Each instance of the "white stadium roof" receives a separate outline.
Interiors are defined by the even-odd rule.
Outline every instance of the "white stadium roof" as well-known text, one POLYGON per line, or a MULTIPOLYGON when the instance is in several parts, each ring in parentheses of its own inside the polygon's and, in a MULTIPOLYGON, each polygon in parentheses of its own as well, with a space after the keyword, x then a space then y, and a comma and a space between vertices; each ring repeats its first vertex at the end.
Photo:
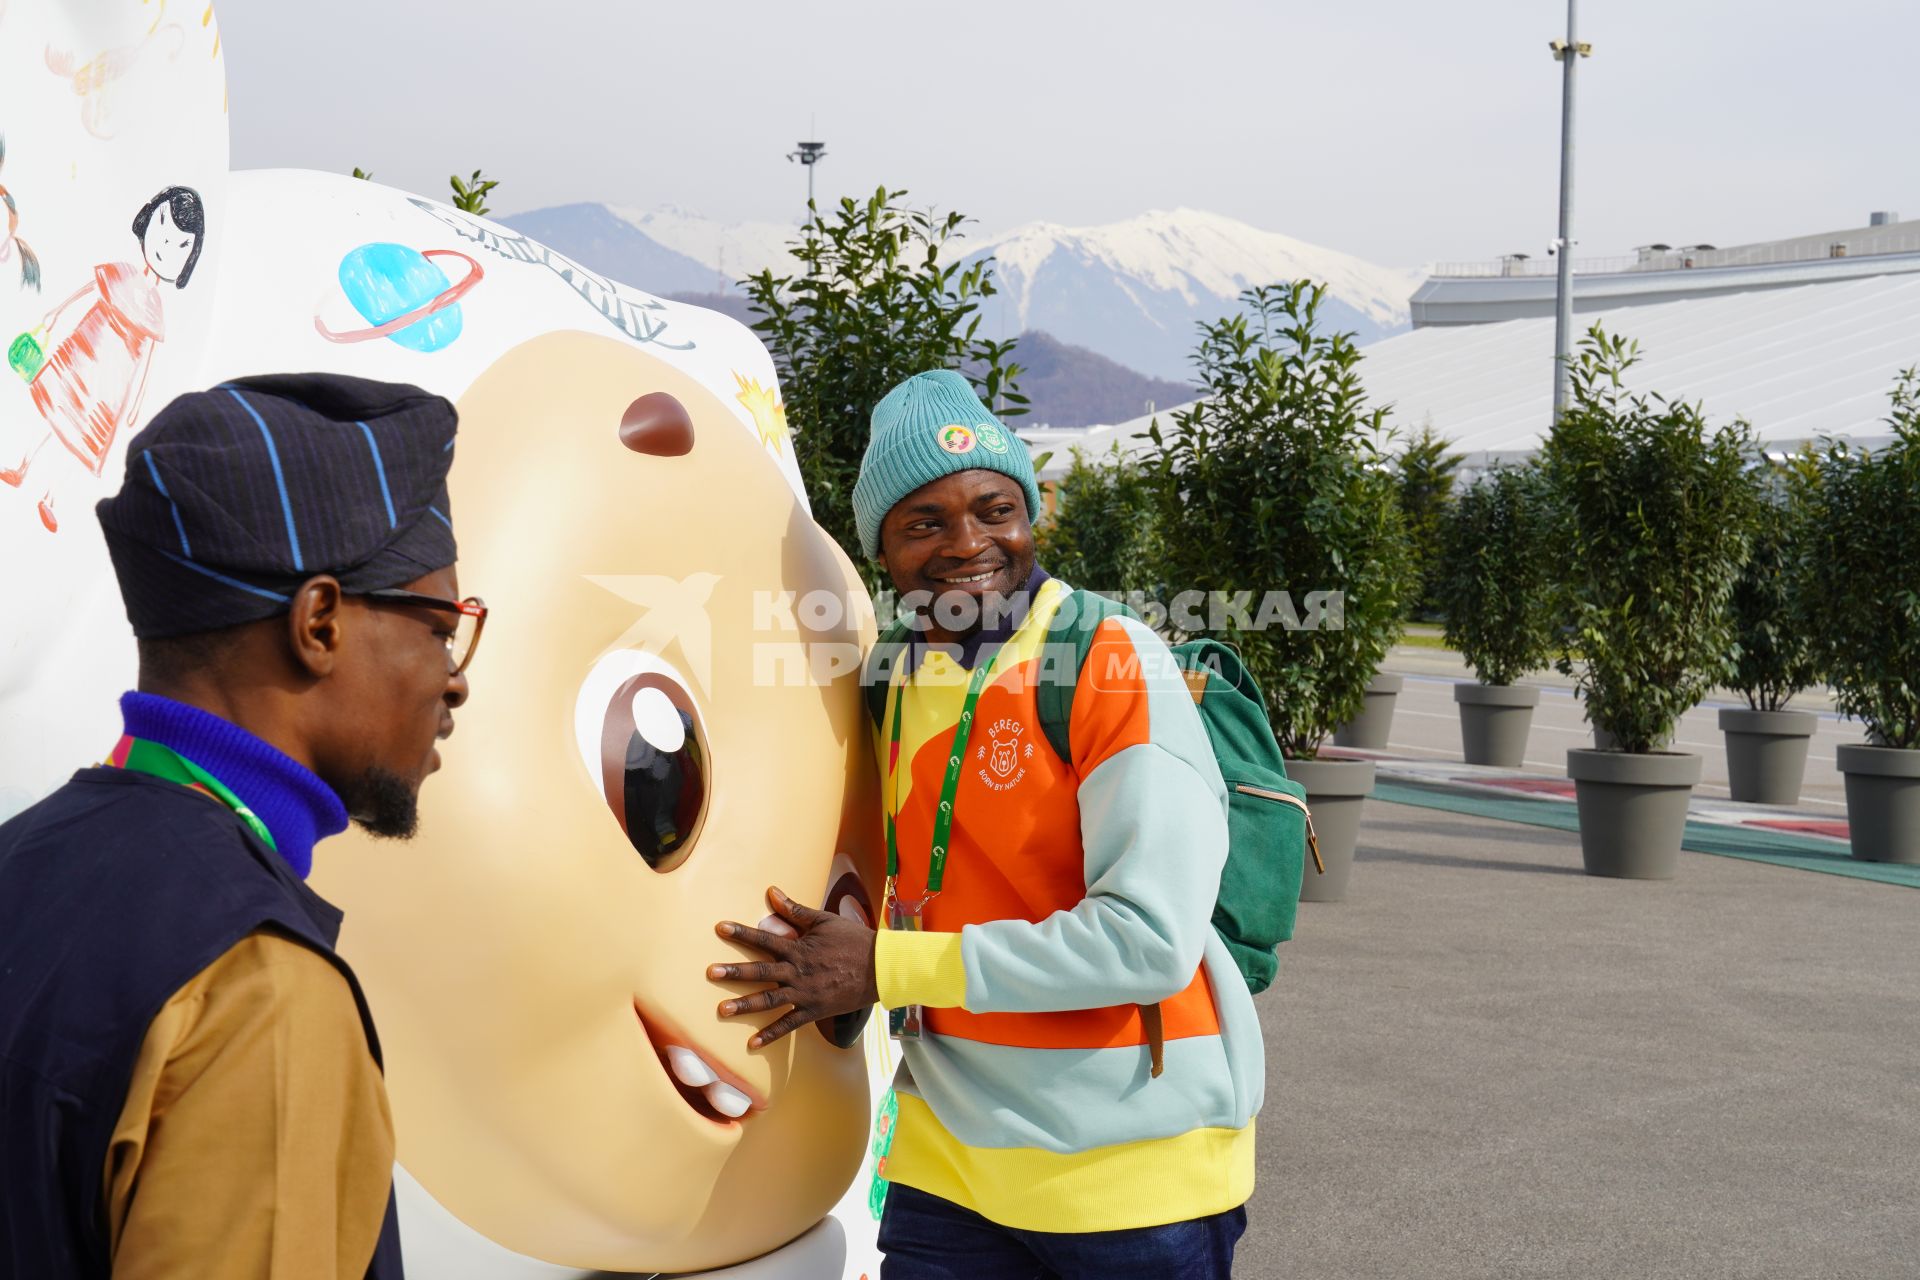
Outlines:
MULTIPOLYGON (((1828 435, 1870 443, 1887 438, 1888 393, 1901 369, 1920 363, 1920 275, 1906 274, 1624 307, 1576 316, 1578 331, 1598 320, 1608 332, 1639 340, 1642 360, 1626 375, 1629 388, 1702 403, 1710 422, 1745 417, 1770 449, 1789 449, 1828 435)), ((1553 321, 1550 317, 1414 330, 1364 347, 1360 373, 1372 403, 1391 405, 1390 423, 1406 435, 1429 423, 1474 467, 1534 452, 1551 420, 1553 321)), ((1055 450, 1042 478, 1055 479, 1068 467, 1072 446, 1099 453, 1116 441, 1135 452, 1149 417, 1109 427, 1021 432, 1038 451, 1055 450)))

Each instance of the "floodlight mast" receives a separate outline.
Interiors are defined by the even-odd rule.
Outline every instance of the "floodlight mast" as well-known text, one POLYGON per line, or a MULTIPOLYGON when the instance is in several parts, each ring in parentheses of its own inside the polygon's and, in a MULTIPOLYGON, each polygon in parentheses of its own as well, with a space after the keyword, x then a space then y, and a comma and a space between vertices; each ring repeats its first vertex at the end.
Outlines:
POLYGON ((1572 326, 1572 229, 1573 205, 1575 72, 1578 59, 1591 56, 1591 45, 1578 42, 1576 32, 1577 0, 1567 0, 1567 38, 1549 42, 1555 59, 1563 65, 1563 110, 1560 185, 1559 234, 1553 246, 1558 259, 1556 300, 1554 408, 1555 423, 1566 409, 1569 392, 1569 355, 1572 326))
POLYGON ((802 141, 797 144, 798 150, 787 154, 789 161, 798 161, 806 171, 808 190, 809 225, 816 220, 816 214, 814 208, 814 167, 826 155, 824 141, 802 141))

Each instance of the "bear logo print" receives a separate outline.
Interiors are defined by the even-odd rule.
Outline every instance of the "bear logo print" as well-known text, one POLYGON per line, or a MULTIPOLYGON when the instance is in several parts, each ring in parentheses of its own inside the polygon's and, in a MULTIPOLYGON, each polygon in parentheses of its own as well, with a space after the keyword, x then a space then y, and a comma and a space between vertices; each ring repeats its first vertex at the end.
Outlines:
POLYGON ((1027 772, 1026 762, 1031 760, 1034 750, 1032 743, 1023 739, 1025 727, 1017 718, 1001 718, 990 726, 988 733, 989 742, 978 747, 974 757, 986 766, 976 770, 977 776, 992 791, 1007 791, 1019 784, 1027 772))

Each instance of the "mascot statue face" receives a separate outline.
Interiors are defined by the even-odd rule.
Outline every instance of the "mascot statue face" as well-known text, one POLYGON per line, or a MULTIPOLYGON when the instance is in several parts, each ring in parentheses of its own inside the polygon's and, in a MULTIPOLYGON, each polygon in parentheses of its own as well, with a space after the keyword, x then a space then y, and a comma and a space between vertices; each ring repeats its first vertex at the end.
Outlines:
POLYGON ((747 1024, 720 1021, 705 965, 738 954, 713 931, 719 919, 760 920, 770 883, 831 910, 869 912, 859 872, 872 873, 874 799, 867 726, 850 669, 864 636, 834 621, 854 587, 849 565, 806 515, 757 442, 702 385, 626 344, 589 334, 550 334, 508 352, 464 393, 452 484, 464 585, 491 609, 443 772, 422 791, 422 835, 411 844, 331 849, 315 885, 348 911, 342 946, 369 987, 387 1054, 401 1161, 455 1214, 517 1251, 578 1265, 683 1270, 751 1257, 790 1239, 828 1210, 859 1165, 867 1118, 864 1056, 818 1027, 749 1053, 747 1024))

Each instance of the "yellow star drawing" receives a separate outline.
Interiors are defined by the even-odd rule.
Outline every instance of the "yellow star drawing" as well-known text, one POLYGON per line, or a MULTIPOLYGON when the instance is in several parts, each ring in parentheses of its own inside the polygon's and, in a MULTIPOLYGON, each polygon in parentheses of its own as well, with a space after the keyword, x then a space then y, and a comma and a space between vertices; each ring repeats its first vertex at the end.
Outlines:
POLYGON ((752 415, 764 446, 777 455, 782 452, 788 432, 785 407, 776 388, 762 387, 757 380, 737 372, 733 375, 739 388, 737 399, 752 415))

